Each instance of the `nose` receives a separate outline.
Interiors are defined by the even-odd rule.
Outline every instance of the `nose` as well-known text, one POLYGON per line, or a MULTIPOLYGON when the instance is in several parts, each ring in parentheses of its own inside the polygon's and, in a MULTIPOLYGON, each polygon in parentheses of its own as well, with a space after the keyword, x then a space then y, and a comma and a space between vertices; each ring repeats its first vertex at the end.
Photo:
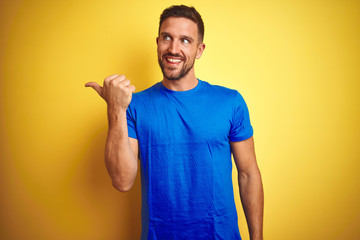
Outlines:
POLYGON ((174 40, 175 41, 172 41, 169 47, 169 52, 172 54, 178 54, 180 51, 180 47, 178 42, 174 40))

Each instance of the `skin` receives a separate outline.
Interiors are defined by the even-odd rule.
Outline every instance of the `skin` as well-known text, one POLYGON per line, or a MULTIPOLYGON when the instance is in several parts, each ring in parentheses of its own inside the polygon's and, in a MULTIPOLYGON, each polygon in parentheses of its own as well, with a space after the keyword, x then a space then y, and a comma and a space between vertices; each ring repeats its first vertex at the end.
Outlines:
POLYGON ((132 94, 135 90, 135 88, 125 76, 115 74, 104 79, 103 87, 94 82, 90 82, 86 83, 85 87, 91 87, 107 102, 108 124, 108 133, 105 148, 105 163, 113 185, 117 189, 122 192, 130 190, 134 183, 137 174, 138 164, 138 140, 128 137, 127 121, 126 116, 126 110, 131 101, 132 94))
MULTIPOLYGON (((123 193, 130 190, 134 183, 137 174, 139 149, 137 140, 128 137, 126 114, 126 110, 131 101, 132 94, 136 89, 125 76, 115 74, 104 79, 103 87, 94 82, 89 82, 84 86, 91 87, 105 100, 107 104, 109 127, 105 150, 105 163, 114 187, 123 193)), ((176 91, 185 91, 194 88, 198 83, 194 70, 194 60, 200 58, 205 48, 205 44, 199 41, 198 36, 197 24, 186 18, 170 17, 165 20, 160 27, 159 35, 156 40, 159 64, 163 72, 163 78, 162 83, 167 88, 176 91)), ((261 176, 257 163, 255 154, 253 137, 246 140, 238 142, 230 142, 231 148, 235 161, 238 172, 238 180, 240 196, 246 217, 251 240, 263 240, 263 206, 264 202, 263 191, 261 176)))
POLYGON ((205 48, 205 43, 199 42, 197 25, 191 20, 184 18, 180 18, 170 17, 165 20, 160 27, 159 36, 156 40, 157 46, 158 60, 163 72, 163 85, 169 89, 177 91, 185 91, 194 88, 198 83, 194 70, 194 64, 195 60, 200 58, 205 48), (168 77, 173 77, 180 74, 181 70, 185 68, 189 68, 188 73, 180 79, 176 80, 172 80, 168 77), (181 62, 169 62, 170 59, 181 62))
POLYGON ((240 197, 246 218, 250 237, 251 240, 263 240, 263 220, 264 198, 261 174, 257 164, 254 146, 254 142, 253 137, 250 138, 242 141, 236 142, 230 142, 231 149, 234 157, 235 162, 238 172, 238 183, 239 187, 240 197))

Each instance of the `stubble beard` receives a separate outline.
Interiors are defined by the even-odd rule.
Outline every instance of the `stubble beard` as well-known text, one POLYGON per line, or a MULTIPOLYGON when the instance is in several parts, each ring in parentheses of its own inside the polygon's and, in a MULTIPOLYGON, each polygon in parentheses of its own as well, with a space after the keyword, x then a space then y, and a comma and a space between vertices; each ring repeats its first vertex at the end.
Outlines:
POLYGON ((164 66, 163 61, 166 61, 166 56, 172 56, 168 54, 168 55, 163 56, 163 60, 162 61, 159 57, 158 60, 158 62, 163 74, 166 79, 173 81, 179 80, 187 75, 194 65, 195 59, 189 64, 184 63, 182 67, 178 73, 171 73, 176 70, 176 68, 167 67, 167 68, 164 66), (167 73, 167 71, 170 72, 170 73, 167 73))

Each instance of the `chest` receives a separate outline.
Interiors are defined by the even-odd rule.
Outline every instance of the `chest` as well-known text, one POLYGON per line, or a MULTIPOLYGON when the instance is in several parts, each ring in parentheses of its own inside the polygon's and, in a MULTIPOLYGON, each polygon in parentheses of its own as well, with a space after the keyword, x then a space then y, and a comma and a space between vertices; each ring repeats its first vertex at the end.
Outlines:
POLYGON ((205 99, 199 97, 197 98, 182 98, 181 100, 177 98, 168 98, 157 100, 151 100, 141 112, 137 112, 136 126, 139 138, 139 144, 147 144, 156 145, 174 143, 174 144, 188 142, 196 143, 205 142, 213 142, 224 141, 228 142, 229 133, 231 124, 232 109, 218 101, 207 98, 205 99))

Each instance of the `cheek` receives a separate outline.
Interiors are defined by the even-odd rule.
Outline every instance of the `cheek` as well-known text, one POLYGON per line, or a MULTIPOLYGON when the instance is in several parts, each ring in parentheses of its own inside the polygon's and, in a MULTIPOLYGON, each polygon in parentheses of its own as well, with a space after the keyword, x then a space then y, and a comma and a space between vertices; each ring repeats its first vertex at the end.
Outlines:
POLYGON ((191 48, 193 49, 188 49, 187 53, 185 54, 189 57, 187 58, 192 58, 190 59, 195 58, 196 58, 197 54, 197 49, 195 49, 191 48))
POLYGON ((157 48, 163 50, 169 48, 170 44, 167 42, 163 41, 159 41, 158 45, 157 43, 157 48))
POLYGON ((160 56, 165 53, 167 49, 166 46, 162 45, 161 46, 159 45, 158 44, 157 49, 158 56, 160 56))
POLYGON ((163 55, 163 51, 159 46, 157 49, 157 54, 159 58, 163 55))

